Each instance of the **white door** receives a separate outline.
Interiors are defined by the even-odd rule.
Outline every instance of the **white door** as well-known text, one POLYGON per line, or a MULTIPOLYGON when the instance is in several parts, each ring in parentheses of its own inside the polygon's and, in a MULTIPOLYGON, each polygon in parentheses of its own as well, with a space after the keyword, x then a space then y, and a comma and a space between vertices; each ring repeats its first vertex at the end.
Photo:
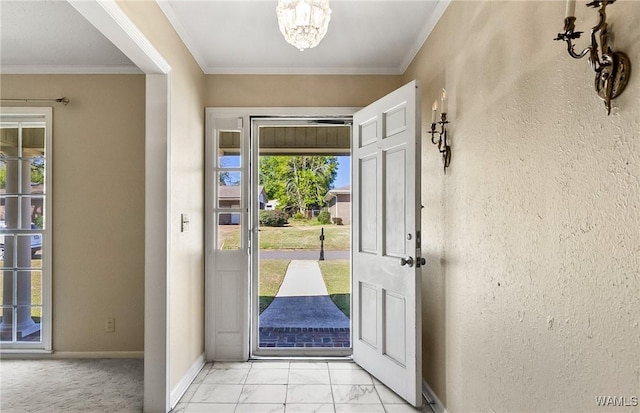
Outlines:
POLYGON ((206 144, 207 156, 206 204, 207 208, 206 225, 207 243, 206 301, 207 309, 207 360, 247 360, 249 347, 248 340, 248 313, 247 298, 249 294, 248 259, 248 178, 246 156, 247 146, 246 131, 243 118, 229 113, 209 112, 208 129, 206 144))
POLYGON ((418 81, 413 81, 356 113, 354 119, 352 150, 353 190, 352 250, 353 254, 352 288, 353 302, 353 360, 414 406, 422 405, 421 341, 420 214, 420 156, 421 152, 420 87, 418 81))

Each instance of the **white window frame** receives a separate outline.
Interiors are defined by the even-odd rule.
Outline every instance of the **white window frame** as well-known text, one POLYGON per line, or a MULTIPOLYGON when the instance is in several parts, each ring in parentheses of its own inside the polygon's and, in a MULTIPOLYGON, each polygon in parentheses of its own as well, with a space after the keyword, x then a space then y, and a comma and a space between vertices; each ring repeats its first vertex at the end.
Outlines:
POLYGON ((27 122, 34 121, 45 122, 45 190, 44 217, 45 227, 41 230, 42 236, 42 282, 41 286, 42 290, 41 342, 4 342, 0 344, 0 354, 23 353, 52 353, 52 272, 51 268, 52 256, 52 241, 51 237, 52 219, 52 195, 53 191, 52 166, 53 155, 52 134, 52 107, 0 107, 0 120, 27 122))

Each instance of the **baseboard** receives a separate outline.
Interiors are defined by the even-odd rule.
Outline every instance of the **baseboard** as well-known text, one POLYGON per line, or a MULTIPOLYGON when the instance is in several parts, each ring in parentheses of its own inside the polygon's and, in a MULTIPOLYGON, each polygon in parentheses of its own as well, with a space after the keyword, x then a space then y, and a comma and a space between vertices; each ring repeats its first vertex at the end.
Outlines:
POLYGON ((205 357, 205 353, 202 353, 196 360, 173 390, 171 391, 170 398, 170 406, 172 410, 184 394, 193 381, 204 366, 206 362, 205 357))
POLYGON ((57 351, 53 352, 47 351, 27 351, 14 350, 12 351, 3 351, 0 357, 3 359, 123 359, 127 358, 136 359, 140 359, 144 358, 144 351, 81 351, 77 352, 73 351, 57 351))
POLYGON ((108 351, 86 352, 75 352, 57 351, 52 354, 52 358, 57 359, 85 358, 98 359, 121 358, 127 358, 144 359, 144 351, 108 351))
POLYGON ((422 383, 423 391, 423 395, 429 404, 434 413, 448 413, 444 406, 424 379, 422 383))

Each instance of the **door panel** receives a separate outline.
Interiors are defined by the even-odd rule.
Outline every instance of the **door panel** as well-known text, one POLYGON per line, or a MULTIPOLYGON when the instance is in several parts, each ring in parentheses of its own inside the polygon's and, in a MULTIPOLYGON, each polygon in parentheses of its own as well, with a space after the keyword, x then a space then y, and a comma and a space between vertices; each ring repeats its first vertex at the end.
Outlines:
POLYGON ((389 255, 401 258, 407 254, 406 250, 405 233, 406 224, 405 207, 406 175, 405 177, 405 147, 403 146, 383 153, 384 164, 384 183, 385 193, 383 194, 384 208, 385 237, 384 250, 385 255, 389 255))
POLYGON ((359 243, 353 245, 360 245, 359 252, 375 254, 377 250, 377 226, 376 222, 377 210, 376 194, 377 188, 377 158, 372 156, 367 158, 358 160, 360 167, 362 178, 360 184, 360 210, 359 220, 360 222, 359 243))
POLYGON ((418 233, 420 226, 420 98, 419 85, 415 80, 358 112, 354 116, 353 157, 353 245, 359 247, 353 250, 353 323, 357 328, 353 336, 354 360, 415 407, 422 405, 420 273, 419 267, 420 249, 418 233))
POLYGON ((248 280, 247 171, 246 163, 243 159, 246 155, 247 145, 243 119, 238 117, 210 117, 209 122, 211 130, 207 137, 207 204, 208 208, 206 220, 207 230, 207 315, 208 320, 207 359, 212 360, 246 360, 248 356, 248 323, 247 300, 249 288, 248 280))
POLYGON ((385 319, 384 343, 385 343, 384 354, 397 362, 403 366, 406 364, 406 306, 406 302, 403 296, 384 290, 383 291, 384 315, 385 319))
POLYGON ((378 324, 376 314, 377 316, 377 306, 378 302, 376 299, 377 291, 375 285, 360 282, 358 291, 361 298, 360 303, 360 314, 369 314, 372 316, 366 317, 362 317, 358 319, 359 327, 359 336, 358 338, 373 348, 377 348, 377 328, 378 324))

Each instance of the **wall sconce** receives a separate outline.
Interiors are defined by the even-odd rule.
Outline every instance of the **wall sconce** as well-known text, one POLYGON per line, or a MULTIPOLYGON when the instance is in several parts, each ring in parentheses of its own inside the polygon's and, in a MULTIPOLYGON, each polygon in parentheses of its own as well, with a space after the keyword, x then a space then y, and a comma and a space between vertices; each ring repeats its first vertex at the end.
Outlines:
POLYGON ((439 152, 442 154, 442 159, 444 167, 444 172, 446 175, 446 168, 449 167, 451 159, 451 149, 447 142, 447 129, 446 125, 450 122, 447 121, 447 99, 446 90, 442 88, 442 92, 440 98, 440 121, 436 122, 438 109, 438 99, 435 100, 432 107, 431 131, 427 132, 432 134, 431 142, 438 147, 439 152), (440 125, 440 131, 436 131, 436 123, 440 125))
POLYGON ((608 116, 611 110, 611 100, 620 95, 627 84, 630 73, 631 66, 629 58, 623 52, 614 52, 609 46, 609 34, 607 28, 605 9, 607 5, 615 2, 615 0, 592 0, 586 7, 599 8, 600 22, 591 29, 591 44, 579 53, 575 53, 573 40, 579 38, 583 32, 575 31, 575 0, 567 0, 566 7, 566 13, 564 21, 564 33, 559 33, 555 40, 566 41, 569 55, 574 58, 579 59, 589 54, 589 62, 596 74, 595 81, 595 88, 598 95, 604 100, 608 116), (596 35, 599 31, 599 46, 596 35))

